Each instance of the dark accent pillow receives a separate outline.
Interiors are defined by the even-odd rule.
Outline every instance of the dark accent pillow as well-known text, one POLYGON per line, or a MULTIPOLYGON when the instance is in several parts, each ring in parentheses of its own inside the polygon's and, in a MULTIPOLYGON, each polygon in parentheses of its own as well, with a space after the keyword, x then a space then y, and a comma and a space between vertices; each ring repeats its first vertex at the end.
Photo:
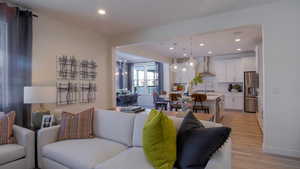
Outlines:
POLYGON ((180 169, 204 169, 206 166, 210 158, 226 141, 230 135, 231 129, 227 127, 205 128, 201 122, 193 115, 193 112, 189 112, 184 119, 178 133, 177 138, 177 158, 176 167, 180 169))

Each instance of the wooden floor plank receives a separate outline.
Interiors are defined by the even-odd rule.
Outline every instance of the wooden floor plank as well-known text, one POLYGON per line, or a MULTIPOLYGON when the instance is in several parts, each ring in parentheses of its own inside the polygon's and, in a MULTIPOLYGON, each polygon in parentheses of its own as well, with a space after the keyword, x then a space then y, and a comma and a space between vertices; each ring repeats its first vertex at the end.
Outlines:
POLYGON ((261 131, 257 123, 256 114, 247 113, 241 112, 230 111, 226 111, 222 122, 224 125, 232 128, 231 139, 232 137, 232 169, 300 169, 300 159, 296 158, 291 158, 273 155, 267 154, 262 151, 262 144, 263 140, 261 131))

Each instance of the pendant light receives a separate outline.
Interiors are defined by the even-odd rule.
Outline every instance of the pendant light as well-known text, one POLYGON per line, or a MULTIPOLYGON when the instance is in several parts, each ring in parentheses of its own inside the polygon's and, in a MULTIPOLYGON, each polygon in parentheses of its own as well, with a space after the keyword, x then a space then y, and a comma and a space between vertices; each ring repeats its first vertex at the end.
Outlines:
POLYGON ((193 49, 192 36, 190 39, 190 48, 191 46, 190 55, 189 62, 189 66, 193 67, 195 63, 194 59, 193 58, 193 49))
POLYGON ((173 51, 173 60, 172 58, 173 62, 171 66, 171 71, 176 72, 178 71, 179 67, 177 63, 176 56, 176 48, 177 50, 176 45, 178 44, 174 43, 173 45, 174 47, 172 51, 173 51))
MULTIPOLYGON (((186 72, 187 70, 187 63, 185 62, 186 63, 181 63, 181 70, 182 72, 186 72)), ((186 49, 185 48, 181 49, 183 50, 183 54, 184 58, 185 59, 184 53, 185 55, 186 52, 185 51, 186 49)))

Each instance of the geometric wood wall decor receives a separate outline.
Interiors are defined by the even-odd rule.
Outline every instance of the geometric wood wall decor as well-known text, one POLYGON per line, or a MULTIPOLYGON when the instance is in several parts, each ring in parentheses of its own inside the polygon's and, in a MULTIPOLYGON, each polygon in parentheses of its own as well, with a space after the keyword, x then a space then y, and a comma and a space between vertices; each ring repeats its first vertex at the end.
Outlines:
POLYGON ((94 81, 96 78, 97 73, 96 71, 97 65, 95 61, 91 60, 90 61, 86 60, 82 60, 80 63, 80 80, 89 81, 94 81))
POLYGON ((82 60, 80 61, 73 56, 62 55, 56 58, 57 84, 57 104, 66 104, 87 103, 91 103, 95 102, 96 98, 96 85, 95 81, 97 76, 97 70, 96 72, 97 65, 94 60, 82 60))
POLYGON ((80 103, 94 103, 96 99, 96 83, 92 82, 81 82, 79 89, 80 87, 80 103))
POLYGON ((78 90, 77 83, 73 83, 69 81, 70 82, 57 82, 57 104, 73 104, 77 103, 78 94, 78 90))
POLYGON ((62 80, 77 80, 77 79, 78 69, 77 71, 78 64, 77 59, 73 56, 68 56, 62 55, 64 56, 58 56, 57 59, 57 79, 62 80))

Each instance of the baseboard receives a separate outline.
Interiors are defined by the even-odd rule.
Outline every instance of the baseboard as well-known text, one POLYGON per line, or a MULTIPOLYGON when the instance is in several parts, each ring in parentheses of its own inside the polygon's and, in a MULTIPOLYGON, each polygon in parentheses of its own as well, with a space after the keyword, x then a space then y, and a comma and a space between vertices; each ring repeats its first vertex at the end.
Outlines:
POLYGON ((283 149, 275 147, 269 146, 264 145, 263 148, 263 152, 276 155, 280 155, 284 156, 293 157, 300 158, 300 151, 289 149, 283 149))

